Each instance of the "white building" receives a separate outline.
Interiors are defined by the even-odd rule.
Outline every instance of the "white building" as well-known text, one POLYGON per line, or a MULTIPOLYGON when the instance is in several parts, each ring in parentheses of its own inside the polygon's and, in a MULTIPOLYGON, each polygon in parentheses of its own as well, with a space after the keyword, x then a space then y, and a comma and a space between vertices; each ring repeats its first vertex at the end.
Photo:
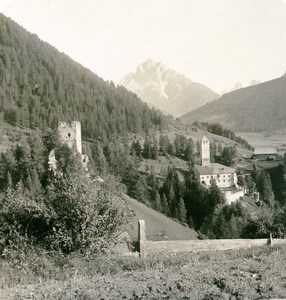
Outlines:
POLYGON ((227 188, 236 187, 237 183, 237 176, 235 172, 234 168, 229 167, 216 163, 210 163, 209 165, 205 166, 196 165, 195 167, 200 179, 201 184, 202 184, 208 187, 211 186, 211 181, 214 180, 219 188, 227 188))
POLYGON ((214 181, 224 194, 226 202, 226 204, 230 204, 230 203, 238 200, 241 196, 245 196, 243 190, 238 190, 237 181, 237 175, 234 168, 230 167, 217 163, 210 163, 210 147, 209 140, 205 135, 201 140, 201 165, 195 165, 195 169, 199 178, 201 184, 207 187, 211 187, 211 182, 214 181))

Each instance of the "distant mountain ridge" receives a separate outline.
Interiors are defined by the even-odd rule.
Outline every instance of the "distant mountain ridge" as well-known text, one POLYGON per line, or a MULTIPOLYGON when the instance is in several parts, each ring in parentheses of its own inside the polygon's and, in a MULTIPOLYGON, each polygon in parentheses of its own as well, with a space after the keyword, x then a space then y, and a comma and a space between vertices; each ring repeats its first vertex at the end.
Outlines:
POLYGON ((264 132, 276 130, 286 127, 286 76, 285 76, 266 82, 245 88, 240 89, 224 95, 219 99, 203 106, 182 116, 180 120, 186 123, 192 123, 195 121, 201 121, 214 123, 216 122, 237 132, 264 132))
POLYGON ((133 92, 145 102, 152 106, 156 107, 165 112, 174 115, 181 115, 186 112, 199 107, 219 97, 217 94, 207 87, 202 84, 193 82, 185 76, 176 72, 176 71, 170 69, 162 63, 151 60, 147 60, 147 61, 138 66, 135 73, 129 73, 118 83, 133 92))
POLYGON ((227 90, 222 90, 220 94, 222 95, 228 93, 229 93, 242 88, 251 86, 256 85, 262 82, 258 80, 253 80, 248 84, 250 85, 244 86, 243 85, 241 82, 237 82, 231 89, 227 90))

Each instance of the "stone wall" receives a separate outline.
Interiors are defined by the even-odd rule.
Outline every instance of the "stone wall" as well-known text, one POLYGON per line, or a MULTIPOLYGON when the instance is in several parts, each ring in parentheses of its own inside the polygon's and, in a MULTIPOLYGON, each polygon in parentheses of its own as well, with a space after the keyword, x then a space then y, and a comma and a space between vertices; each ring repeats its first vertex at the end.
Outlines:
POLYGON ((225 199, 225 204, 229 205, 234 202, 239 200, 239 198, 244 196, 244 190, 237 190, 235 191, 231 191, 223 192, 225 199))
POLYGON ((81 154, 82 152, 81 130, 81 123, 78 121, 74 121, 70 123, 60 122, 58 128, 58 132, 62 141, 67 144, 70 148, 75 150, 81 154))

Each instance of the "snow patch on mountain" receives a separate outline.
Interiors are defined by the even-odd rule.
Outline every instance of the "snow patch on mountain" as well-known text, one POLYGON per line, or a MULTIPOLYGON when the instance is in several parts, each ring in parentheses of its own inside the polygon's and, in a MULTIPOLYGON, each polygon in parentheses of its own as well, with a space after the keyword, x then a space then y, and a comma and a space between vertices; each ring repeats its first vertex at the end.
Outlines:
POLYGON ((125 87, 129 90, 135 93, 145 102, 153 106, 158 107, 162 110, 174 115, 180 115, 184 113, 200 106, 218 97, 218 95, 203 85, 192 81, 185 76, 176 72, 176 71, 170 69, 164 64, 149 59, 145 62, 141 64, 136 68, 136 72, 127 74, 120 82, 119 84, 125 87))

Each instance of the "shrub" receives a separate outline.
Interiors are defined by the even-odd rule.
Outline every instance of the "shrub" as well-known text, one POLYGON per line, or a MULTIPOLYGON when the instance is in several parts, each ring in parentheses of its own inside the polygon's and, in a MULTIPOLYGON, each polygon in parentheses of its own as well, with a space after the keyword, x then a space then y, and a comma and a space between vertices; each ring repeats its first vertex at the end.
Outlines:
POLYGON ((106 183, 102 184, 92 182, 90 179, 79 176, 56 176, 51 181, 44 193, 38 194, 19 188, 7 190, 1 202, 0 211, 0 218, 1 222, 0 233, 2 237, 2 252, 9 248, 18 249, 23 249, 25 245, 36 245, 44 248, 47 250, 56 250, 66 254, 77 251, 87 254, 94 253, 102 250, 129 219, 129 212, 124 201, 116 190, 106 183))

